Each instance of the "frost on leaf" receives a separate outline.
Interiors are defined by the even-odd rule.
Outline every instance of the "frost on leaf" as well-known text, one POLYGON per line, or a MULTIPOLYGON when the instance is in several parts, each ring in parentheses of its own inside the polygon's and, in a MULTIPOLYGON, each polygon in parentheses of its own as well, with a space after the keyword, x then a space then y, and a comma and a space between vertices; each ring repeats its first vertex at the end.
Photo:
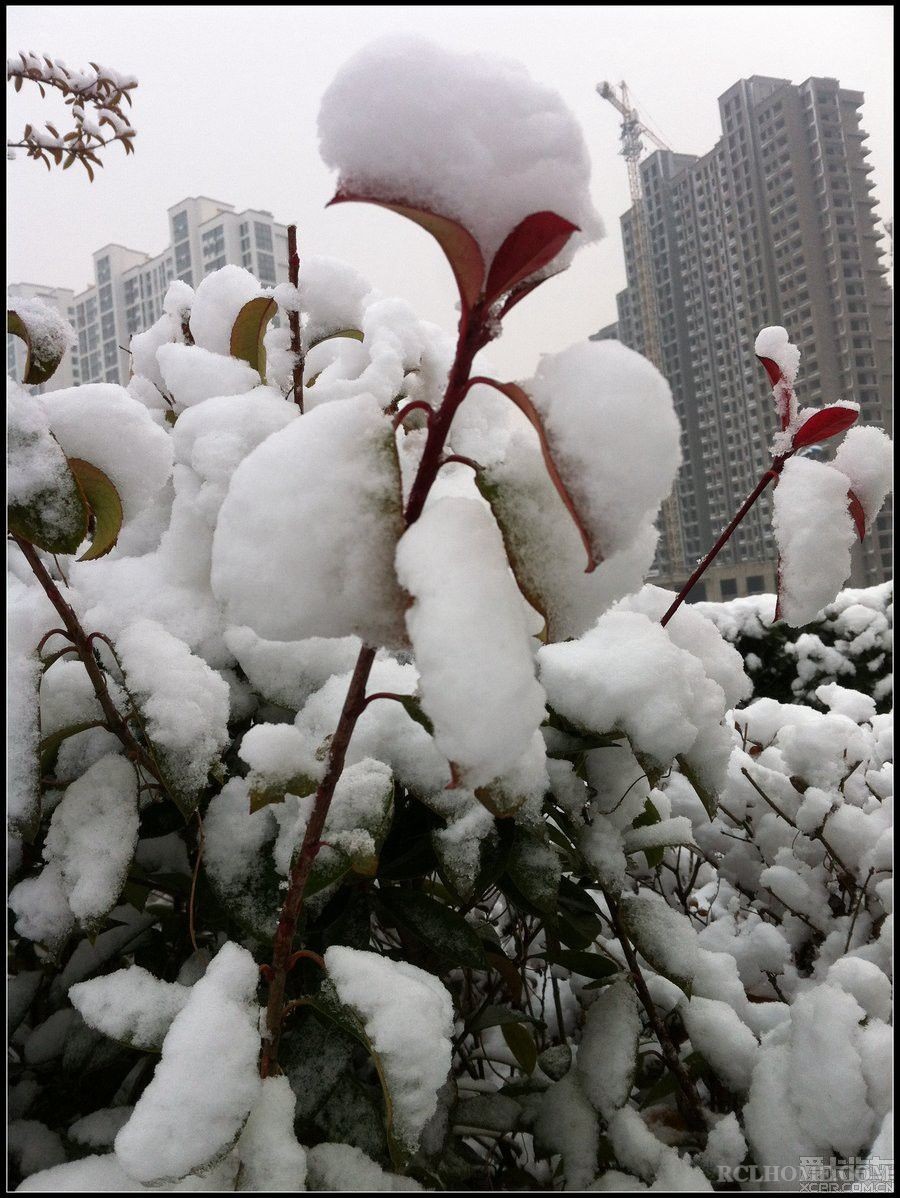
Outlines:
POLYGON ((392 1134, 407 1152, 415 1152, 423 1128, 437 1108, 437 1092, 445 1082, 450 1068, 453 1013, 450 995, 438 979, 413 965, 341 946, 333 946, 324 953, 326 966, 341 1002, 354 1010, 363 1022, 367 1036, 380 1059, 389 1091, 393 1118, 392 1134))
POLYGON ((279 640, 358 635, 369 644, 402 645, 405 640, 402 618, 404 599, 394 573, 394 551, 403 526, 399 469, 392 426, 372 396, 361 395, 343 402, 319 406, 263 442, 236 469, 219 515, 213 545, 212 586, 232 623, 248 625, 262 637, 279 640))
POLYGON ((69 1000, 90 1027, 119 1042, 147 1051, 159 1052, 174 1018, 186 1005, 191 992, 189 987, 159 979, 141 967, 135 965, 106 975, 72 985, 68 993, 69 1000))
POLYGON ((131 1118, 115 1138, 115 1154, 128 1174, 144 1184, 171 1181, 215 1162, 233 1145, 259 1095, 258 1057, 260 1044, 256 998, 258 969, 249 951, 227 942, 210 964, 205 975, 192 987, 188 1001, 172 1022, 162 1047, 162 1055, 151 1082, 138 1100, 131 1118))
POLYGON ((467 787, 486 786, 513 768, 528 750, 544 715, 544 694, 536 680, 522 602, 509 571, 500 534, 486 509, 476 500, 450 497, 433 502, 403 536, 397 551, 398 577, 415 601, 405 616, 420 673, 421 706, 432 722, 437 746, 458 768, 467 787))
POLYGON ((55 808, 45 840, 44 859, 59 868, 64 890, 73 914, 82 927, 94 929, 117 902, 135 851, 138 835, 137 784, 134 766, 121 756, 109 755, 100 759, 66 789, 59 805, 55 808))

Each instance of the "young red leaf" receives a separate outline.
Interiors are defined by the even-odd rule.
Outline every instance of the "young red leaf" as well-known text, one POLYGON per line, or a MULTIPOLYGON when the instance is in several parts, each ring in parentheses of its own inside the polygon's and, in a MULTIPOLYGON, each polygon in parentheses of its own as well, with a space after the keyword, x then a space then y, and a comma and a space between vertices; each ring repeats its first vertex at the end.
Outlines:
POLYGON ((765 369, 771 384, 774 389, 782 379, 781 369, 775 361, 769 358, 763 357, 759 357, 758 359, 765 369))
POLYGON ((402 202, 394 202, 356 194, 339 192, 327 206, 345 202, 365 202, 384 207, 412 220, 430 233, 440 244, 455 276, 464 310, 469 311, 478 300, 481 292, 485 271, 483 258, 479 247, 473 236, 464 227, 454 220, 402 202))
POLYGON ((853 490, 849 488, 848 493, 848 509, 854 522, 860 542, 864 539, 866 528, 866 518, 864 510, 859 499, 853 490))
POLYGON ((792 447, 797 449, 816 444, 843 432, 854 424, 858 417, 858 410, 845 405, 835 404, 818 411, 803 423, 792 438, 792 447))
POLYGON ((551 211, 542 211, 528 216, 509 234, 498 250, 491 265, 486 286, 486 298, 489 304, 547 265, 563 248, 578 227, 551 211))
POLYGON ((477 380, 488 383, 503 393, 523 412, 537 433, 545 465, 551 480, 574 522, 586 551, 588 562, 585 572, 592 573, 602 559, 594 553, 589 534, 572 498, 569 493, 554 461, 540 415, 529 397, 521 387, 514 383, 501 383, 495 380, 477 380))

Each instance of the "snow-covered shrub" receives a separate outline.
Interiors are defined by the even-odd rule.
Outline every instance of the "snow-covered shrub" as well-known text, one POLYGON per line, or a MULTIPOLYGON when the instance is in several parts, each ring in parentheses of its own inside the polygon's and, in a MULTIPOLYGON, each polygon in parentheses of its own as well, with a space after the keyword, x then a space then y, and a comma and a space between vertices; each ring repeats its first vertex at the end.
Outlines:
MULTIPOLYGON (((372 47, 343 68, 324 101, 319 128, 341 201, 364 200, 407 216, 436 237, 460 287, 457 343, 332 260, 309 258, 272 294, 237 266, 170 288, 161 320, 131 341, 134 374, 126 388, 92 384, 38 397, 11 383, 10 728, 12 1179, 26 1190, 703 1189, 746 1162, 795 1166, 804 1155, 887 1156, 891 779, 889 726, 870 697, 838 680, 815 689, 820 709, 755 697, 740 655, 703 611, 643 582, 655 548, 654 518, 679 466, 679 432, 667 383, 648 362, 614 342, 583 344, 544 358, 532 380, 509 383, 482 373, 505 314, 597 233, 582 135, 559 99, 515 67, 417 45, 372 47)), ((796 414, 790 346, 770 329, 759 349, 783 364, 774 382, 784 428, 762 487, 782 475, 785 605, 797 616, 825 598, 791 588, 805 555, 803 503, 822 494, 870 520, 881 497, 881 469, 864 470, 853 447, 821 487, 786 473, 809 437, 846 429, 854 409, 796 414)), ((834 617, 862 630, 851 602, 834 617)))
POLYGON ((736 647, 753 682, 754 696, 819 706, 816 690, 822 685, 836 683, 874 698, 880 713, 892 709, 893 582, 841 591, 815 621, 798 630, 774 619, 776 596, 759 595, 717 603, 697 603, 693 607, 712 621, 725 639, 736 647))

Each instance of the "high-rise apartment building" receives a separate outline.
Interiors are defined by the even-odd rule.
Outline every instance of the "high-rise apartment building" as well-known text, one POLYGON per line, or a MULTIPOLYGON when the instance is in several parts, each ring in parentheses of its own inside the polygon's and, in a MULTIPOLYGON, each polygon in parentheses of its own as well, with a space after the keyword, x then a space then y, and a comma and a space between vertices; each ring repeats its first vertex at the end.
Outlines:
MULTIPOLYGON (((796 87, 784 79, 755 77, 737 82, 719 99, 723 136, 703 157, 658 150, 641 164, 663 363, 681 423, 684 461, 676 486, 684 546, 684 561, 668 562, 662 545, 656 567, 662 580, 684 581, 766 468, 776 421, 770 390, 753 351, 756 332, 765 325, 783 325, 803 353, 797 391, 803 407, 846 399, 861 404, 861 422, 892 426, 891 292, 884 279, 861 119, 862 93, 844 89, 833 79, 810 79, 796 87)), ((717 599, 774 588, 776 549, 771 529, 771 496, 767 493, 746 518, 695 597, 717 599)), ((641 351, 646 341, 638 299, 634 214, 631 210, 621 220, 628 285, 618 296, 618 339, 641 351)), ((887 507, 854 558, 854 584, 878 582, 891 575, 891 508, 887 507)))
MULTIPOLYGON (((44 389, 57 389, 78 382, 111 381, 126 384, 130 375, 129 341, 132 335, 147 328, 161 316, 164 296, 170 282, 178 277, 195 288, 205 275, 227 264, 243 265, 267 287, 288 280, 287 229, 264 210, 234 211, 233 206, 203 197, 184 199, 168 210, 171 241, 166 249, 154 256, 118 245, 107 245, 93 254, 94 283, 76 296, 71 291, 18 285, 20 294, 35 294, 58 307, 71 320, 77 336, 77 345, 44 389)), ((8 337, 8 371, 20 378, 19 360, 12 357, 23 343, 17 338, 8 337)))

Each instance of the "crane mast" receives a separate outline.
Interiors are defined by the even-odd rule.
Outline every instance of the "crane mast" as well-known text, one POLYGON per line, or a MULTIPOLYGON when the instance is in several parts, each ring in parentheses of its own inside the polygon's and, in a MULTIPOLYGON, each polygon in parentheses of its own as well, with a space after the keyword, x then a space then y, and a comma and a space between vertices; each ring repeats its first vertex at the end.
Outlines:
MULTIPOLYGON (((669 149, 660 138, 644 125, 631 101, 627 86, 623 80, 617 88, 607 82, 597 85, 598 94, 613 105, 622 117, 620 136, 621 152, 626 161, 633 217, 634 256, 637 281, 637 296, 646 357, 662 372, 663 366, 659 315, 653 278, 649 226, 640 173, 639 164, 644 147, 644 135, 660 149, 669 149)), ((662 504, 663 531, 671 570, 675 571, 683 560, 683 545, 679 509, 672 493, 662 504)))

